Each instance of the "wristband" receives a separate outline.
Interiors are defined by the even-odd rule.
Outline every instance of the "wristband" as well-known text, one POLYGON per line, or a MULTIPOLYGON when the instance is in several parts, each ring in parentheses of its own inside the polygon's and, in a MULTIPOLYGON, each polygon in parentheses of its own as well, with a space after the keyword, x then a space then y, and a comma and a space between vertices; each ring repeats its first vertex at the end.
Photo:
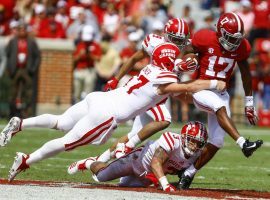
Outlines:
POLYGON ((245 106, 248 107, 253 106, 253 96, 245 96, 245 106))
POLYGON ((159 178, 159 182, 163 189, 166 188, 166 187, 169 183, 166 177, 167 176, 162 176, 164 177, 159 178))
POLYGON ((210 80, 210 89, 216 89, 218 81, 216 80, 210 80))

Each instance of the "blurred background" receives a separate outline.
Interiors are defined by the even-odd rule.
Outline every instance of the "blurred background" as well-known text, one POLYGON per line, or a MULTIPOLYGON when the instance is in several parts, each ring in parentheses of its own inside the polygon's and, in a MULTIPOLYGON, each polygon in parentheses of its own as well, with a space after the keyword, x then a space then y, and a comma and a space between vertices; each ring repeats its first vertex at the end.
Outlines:
MULTIPOLYGON (((250 68, 253 78, 253 88, 256 106, 259 116, 259 126, 270 126, 270 39, 269 35, 270 25, 270 0, 149 0, 35 0, 1 0, 0 5, 0 119, 7 119, 15 115, 24 118, 43 113, 61 113, 71 105, 83 99, 89 92, 102 90, 107 81, 116 73, 124 62, 141 47, 141 43, 145 36, 150 33, 162 34, 164 25, 170 18, 177 17, 183 18, 188 22, 192 34, 196 31, 203 28, 215 30, 215 24, 220 15, 225 12, 235 11, 242 19, 245 26, 245 35, 252 45, 252 52, 249 60, 250 68)), ((231 98, 232 119, 237 123, 247 124, 244 115, 244 94, 240 74, 236 67, 229 91, 231 98)), ((206 114, 198 111, 193 105, 188 105, 171 99, 169 106, 172 112, 173 122, 184 122, 195 119, 205 121, 206 114)), ((131 75, 136 75, 141 68, 150 62, 146 59, 136 64, 135 68, 122 80, 127 80, 131 75)), ((186 80, 192 79, 192 74, 187 74, 182 79, 186 80)))

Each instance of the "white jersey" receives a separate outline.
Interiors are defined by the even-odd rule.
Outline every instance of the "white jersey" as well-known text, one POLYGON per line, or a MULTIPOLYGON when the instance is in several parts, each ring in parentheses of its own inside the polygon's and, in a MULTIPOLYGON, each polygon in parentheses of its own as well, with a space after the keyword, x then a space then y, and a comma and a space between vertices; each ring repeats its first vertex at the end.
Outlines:
POLYGON ((102 98, 106 98, 109 105, 103 105, 109 108, 108 112, 110 112, 114 117, 117 123, 121 123, 133 118, 138 115, 145 112, 150 108, 155 106, 169 96, 169 94, 161 95, 157 94, 157 89, 159 85, 171 83, 177 83, 177 75, 172 72, 148 65, 144 68, 143 68, 138 76, 135 76, 124 86, 115 90, 107 92, 102 98))
POLYGON ((184 153, 182 147, 181 139, 180 135, 175 133, 169 132, 164 132, 158 140, 154 142, 152 141, 148 142, 143 149, 139 157, 133 165, 133 168, 136 174, 140 175, 146 172, 151 172, 151 162, 154 154, 157 148, 160 147, 164 149, 168 154, 169 158, 163 166, 163 170, 165 174, 173 174, 177 173, 177 171, 188 167, 196 161, 196 160, 199 156, 201 152, 196 153, 188 159, 185 158, 184 153))
POLYGON ((164 37, 154 34, 150 34, 146 36, 142 43, 142 46, 145 52, 147 52, 150 57, 152 56, 152 53, 155 47, 161 44, 166 42, 164 37))

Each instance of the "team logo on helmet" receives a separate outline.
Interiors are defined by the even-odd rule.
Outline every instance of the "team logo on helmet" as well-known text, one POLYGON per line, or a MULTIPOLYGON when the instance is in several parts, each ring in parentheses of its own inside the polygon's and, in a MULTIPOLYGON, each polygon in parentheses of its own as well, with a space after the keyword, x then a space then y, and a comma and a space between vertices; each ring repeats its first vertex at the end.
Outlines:
POLYGON ((162 69, 172 71, 174 68, 174 63, 177 57, 180 53, 180 51, 178 47, 174 44, 170 43, 164 43, 159 45, 153 50, 153 51, 151 59, 151 64, 162 69))
POLYGON ((242 19, 236 14, 232 12, 228 13, 226 13, 219 18, 217 25, 217 30, 218 38, 220 43, 223 47, 226 50, 231 52, 236 50, 240 45, 244 37, 244 25, 242 19))

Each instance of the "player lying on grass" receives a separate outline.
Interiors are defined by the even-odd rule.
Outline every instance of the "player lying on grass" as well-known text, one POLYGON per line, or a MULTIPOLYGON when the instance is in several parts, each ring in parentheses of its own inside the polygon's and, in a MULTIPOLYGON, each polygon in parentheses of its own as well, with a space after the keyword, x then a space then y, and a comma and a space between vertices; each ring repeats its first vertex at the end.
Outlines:
MULTIPOLYGON (((193 164, 200 154, 202 149, 207 141, 207 131, 205 126, 200 122, 197 121, 193 122, 189 122, 184 125, 180 133, 164 132, 158 140, 147 142, 145 146, 137 148, 124 156, 115 160, 110 163, 101 162, 92 157, 81 161, 80 165, 85 169, 90 169, 94 176, 93 176, 96 181, 103 182, 110 181, 122 177, 120 180, 120 186, 133 187, 146 187, 154 183, 155 185, 159 184, 164 191, 169 192, 176 190, 174 186, 169 183, 166 177, 166 174, 177 174, 177 172, 186 168, 193 164)), ((73 162, 68 169, 68 173, 71 174, 78 172, 77 167, 73 167, 78 164, 73 162)))
POLYGON ((71 107, 63 114, 58 116, 54 115, 43 115, 15 122, 11 120, 2 132, 1 137, 4 137, 4 145, 6 139, 22 129, 33 126, 54 128, 62 130, 67 126, 69 131, 65 136, 50 141, 45 144, 34 152, 28 155, 18 152, 9 174, 9 181, 13 180, 17 174, 26 169, 31 165, 47 158, 54 156, 63 151, 69 151, 81 146, 89 144, 99 145, 105 143, 111 135, 117 124, 125 122, 146 111, 160 102, 172 94, 182 92, 196 92, 203 89, 216 89, 220 91, 225 90, 226 86, 225 82, 214 80, 200 80, 178 83, 177 75, 172 72, 174 66, 174 62, 180 51, 176 45, 169 43, 165 43, 158 46, 154 49, 151 64, 146 66, 137 77, 133 77, 125 86, 108 92, 95 92, 88 94, 85 99, 71 107))

